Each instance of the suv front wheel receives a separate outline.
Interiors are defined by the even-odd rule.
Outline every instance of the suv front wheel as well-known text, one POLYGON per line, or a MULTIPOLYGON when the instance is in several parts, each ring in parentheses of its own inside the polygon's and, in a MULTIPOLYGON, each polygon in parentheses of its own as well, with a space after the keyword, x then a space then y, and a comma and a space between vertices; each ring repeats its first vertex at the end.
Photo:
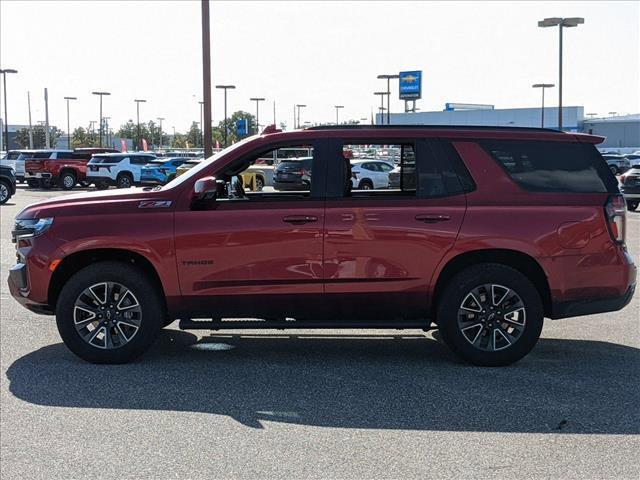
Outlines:
POLYGON ((73 189, 76 184, 76 177, 74 173, 72 172, 64 172, 60 177, 60 186, 61 186, 63 190, 69 190, 73 189))
POLYGON ((95 263, 81 270, 71 277, 64 286, 57 302, 56 319, 58 330, 66 346, 80 358, 93 363, 124 363, 134 359, 146 351, 154 341, 163 325, 166 315, 157 289, 141 271, 128 264, 110 261, 95 263))
POLYGON ((437 322, 443 340, 460 357, 473 364, 484 366, 502 366, 514 363, 529 353, 538 341, 543 325, 543 305, 538 291, 525 275, 510 267, 499 264, 488 263, 470 267, 457 274, 451 279, 441 295, 437 311, 437 322))

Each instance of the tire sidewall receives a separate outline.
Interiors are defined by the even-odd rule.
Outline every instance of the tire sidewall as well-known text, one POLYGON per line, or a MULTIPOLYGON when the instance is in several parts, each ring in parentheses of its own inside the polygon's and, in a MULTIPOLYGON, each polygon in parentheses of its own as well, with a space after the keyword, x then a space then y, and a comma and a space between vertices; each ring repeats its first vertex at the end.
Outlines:
POLYGON ((11 189, 7 182, 3 181, 5 180, 0 180, 0 187, 2 187, 6 189, 6 197, 4 198, 0 197, 0 204, 5 204, 11 197, 11 189))
POLYGON ((155 340, 163 324, 166 315, 162 306, 162 301, 158 291, 141 271, 132 266, 117 262, 98 262, 84 268, 71 277, 63 288, 57 302, 56 311, 56 321, 59 333, 65 344, 74 354, 87 361, 94 363, 124 363, 134 359, 146 351, 155 340), (73 312, 76 299, 88 286, 105 281, 117 282, 127 287, 136 297, 142 308, 142 318, 140 328, 132 340, 122 347, 116 349, 106 350, 91 346, 81 338, 75 328, 73 312))
POLYGON ((60 179, 60 185, 63 190, 69 190, 73 189, 76 183, 76 178, 74 174, 69 172, 64 172, 66 173, 63 173, 60 179), (71 185, 67 186, 64 179, 69 177, 72 179, 71 185))
POLYGON ((126 173, 118 175, 116 183, 117 183, 117 188, 129 188, 133 185, 133 181, 132 176, 126 173), (126 186, 122 186, 122 182, 125 178, 127 179, 129 184, 126 186))
POLYGON ((469 267, 452 278, 442 294, 437 310, 437 318, 439 329, 443 339, 453 351, 465 360, 476 365, 485 366, 502 366, 511 364, 521 359, 531 351, 537 343, 543 326, 544 312, 540 296, 534 285, 522 273, 508 266, 497 264, 484 264, 469 267), (459 307, 468 293, 477 286, 488 283, 499 284, 511 289, 518 294, 524 303, 526 314, 526 320, 525 329, 515 343, 506 349, 493 352, 482 351, 470 344, 459 329, 457 316, 459 307))

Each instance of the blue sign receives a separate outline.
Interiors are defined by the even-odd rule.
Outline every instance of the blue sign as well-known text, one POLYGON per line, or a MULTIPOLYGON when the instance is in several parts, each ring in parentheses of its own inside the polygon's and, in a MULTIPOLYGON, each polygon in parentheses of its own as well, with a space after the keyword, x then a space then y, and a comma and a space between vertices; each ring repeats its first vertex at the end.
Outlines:
POLYGON ((422 71, 407 71, 399 73, 399 99, 421 99, 421 83, 422 71))
POLYGON ((246 119, 240 119, 236 121, 236 125, 237 135, 240 136, 244 136, 248 134, 248 123, 246 119))

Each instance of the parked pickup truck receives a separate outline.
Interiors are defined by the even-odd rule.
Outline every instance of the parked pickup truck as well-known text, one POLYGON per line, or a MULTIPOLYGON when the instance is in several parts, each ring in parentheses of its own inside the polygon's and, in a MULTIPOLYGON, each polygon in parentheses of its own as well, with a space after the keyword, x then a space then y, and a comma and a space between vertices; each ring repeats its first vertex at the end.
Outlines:
POLYGON ((50 188, 57 185, 64 190, 71 190, 76 184, 85 182, 86 178, 87 164, 92 155, 100 153, 117 152, 117 150, 106 148, 79 148, 72 151, 67 150, 51 151, 49 155, 43 158, 45 152, 39 156, 36 153, 33 158, 27 159, 25 163, 25 177, 30 187, 41 188, 50 188))

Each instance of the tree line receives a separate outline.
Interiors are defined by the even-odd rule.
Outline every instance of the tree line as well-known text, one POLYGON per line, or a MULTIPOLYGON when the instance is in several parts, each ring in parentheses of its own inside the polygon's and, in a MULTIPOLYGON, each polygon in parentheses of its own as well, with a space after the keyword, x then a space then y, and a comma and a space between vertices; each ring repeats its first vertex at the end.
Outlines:
MULTIPOLYGON (((162 133, 158 123, 151 121, 139 125, 130 120, 113 133, 109 135, 103 128, 103 145, 107 144, 108 138, 119 139, 131 139, 136 147, 141 144, 141 139, 145 139, 150 148, 162 146, 167 146, 173 148, 203 148, 203 137, 199 122, 193 122, 186 133, 177 133, 173 136, 163 127, 162 133)), ((241 119, 245 119, 249 127, 249 134, 256 134, 255 117, 247 112, 236 110, 227 121, 221 121, 212 128, 212 140, 214 147, 218 142, 220 146, 224 146, 224 131, 226 125, 227 131, 227 141, 229 145, 243 138, 248 135, 239 135, 236 126, 236 122, 241 119)), ((91 125, 85 128, 81 126, 74 129, 71 136, 71 148, 88 147, 96 147, 100 145, 99 131, 97 127, 91 125)), ((33 141, 33 149, 39 149, 46 148, 46 133, 44 125, 39 124, 32 127, 33 141)), ((22 148, 30 148, 29 127, 17 130, 15 142, 22 148)), ((51 148, 62 135, 63 131, 55 126, 49 126, 51 148)))

